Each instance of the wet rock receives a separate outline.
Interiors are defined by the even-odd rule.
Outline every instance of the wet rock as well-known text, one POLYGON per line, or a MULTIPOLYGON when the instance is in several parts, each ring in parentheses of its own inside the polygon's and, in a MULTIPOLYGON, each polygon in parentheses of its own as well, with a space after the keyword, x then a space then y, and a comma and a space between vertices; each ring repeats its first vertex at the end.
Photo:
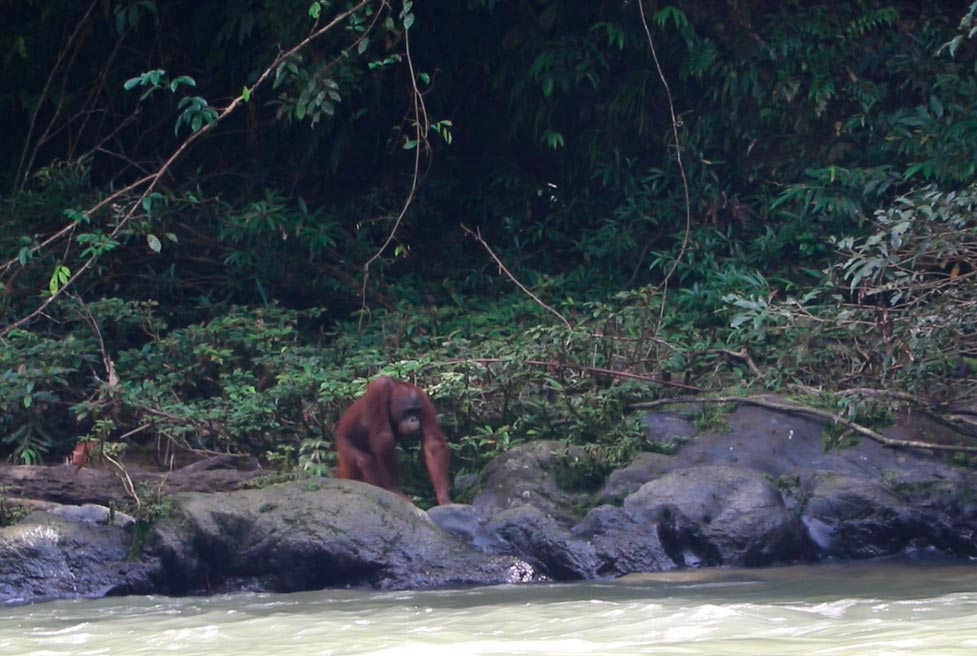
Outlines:
POLYGON ((617 576, 637 572, 655 572, 675 569, 680 566, 668 553, 659 536, 659 523, 651 521, 637 521, 621 508, 608 505, 602 505, 590 511, 583 521, 573 529, 573 534, 592 543, 598 561, 597 572, 598 576, 617 576))
POLYGON ((590 494, 564 490, 559 486, 558 475, 560 470, 586 458, 582 450, 557 441, 545 440, 517 446, 492 461, 486 468, 483 475, 482 491, 476 496, 472 504, 481 516, 490 517, 505 510, 531 504, 561 521, 575 521, 581 517, 590 501, 590 494))
POLYGON ((469 542, 473 542, 479 529, 485 523, 485 518, 479 515, 473 506, 464 504, 451 504, 442 506, 436 506, 428 510, 428 514, 432 521, 443 529, 469 542))
POLYGON ((89 521, 100 512, 91 507, 81 512, 34 512, 16 525, 0 528, 0 604, 23 604, 63 598, 97 598, 105 596, 147 592, 151 590, 152 566, 133 560, 130 556, 134 541, 134 532, 115 523, 107 523, 109 509, 103 508, 106 521, 89 521))
MULTIPOLYGON (((977 559, 977 472, 953 465, 944 453, 889 448, 867 439, 843 449, 825 443, 823 423, 800 415, 745 404, 726 417, 726 424, 681 443, 675 455, 645 453, 611 475, 598 492, 573 488, 574 473, 589 472, 584 451, 551 440, 524 444, 493 460, 478 479, 469 476, 466 485, 479 491, 471 505, 453 504, 424 512, 394 494, 358 482, 321 479, 254 489, 237 489, 263 472, 228 469, 217 459, 167 474, 133 471, 134 480, 160 484, 172 510, 151 528, 105 506, 121 507, 127 496, 110 472, 64 467, 0 467, 0 488, 33 511, 21 524, 0 529, 0 604, 131 592, 181 594, 241 590, 295 591, 334 586, 368 586, 391 589, 589 578, 714 565, 760 565, 929 553, 955 558, 977 559)), ((890 433, 925 440, 910 417, 890 433)), ((658 435, 672 435, 680 425, 653 423, 658 435)))
POLYGON ((647 415, 641 418, 641 422, 646 432, 646 438, 649 443, 669 447, 676 447, 689 441, 696 435, 697 431, 691 421, 678 413, 662 412, 647 415))
POLYGON ((596 501, 600 504, 613 504, 620 505, 628 495, 638 490, 644 484, 674 469, 676 465, 676 459, 672 456, 665 455, 658 453, 640 453, 628 466, 618 469, 611 473, 606 484, 597 497, 596 501))
MULTIPOLYGON (((973 518, 958 522, 946 511, 955 509, 953 503, 928 508, 910 498, 918 491, 906 487, 901 492, 880 482, 830 474, 821 474, 814 481, 803 519, 823 557, 860 559, 892 555, 920 550, 932 550, 950 556, 972 558, 977 555, 973 518)), ((947 498, 952 498, 952 492, 948 490, 947 498)))
POLYGON ((657 522, 660 526, 662 540, 673 559, 682 564, 731 565, 764 565, 776 562, 795 562, 810 555, 810 544, 799 518, 787 509, 779 492, 769 480, 757 472, 743 468, 713 465, 674 471, 646 484, 625 499, 623 509, 637 523, 657 522))
POLYGON ((79 506, 67 505, 56 505, 50 508, 47 512, 52 515, 77 523, 85 523, 99 525, 113 525, 125 528, 132 528, 136 522, 135 518, 127 514, 107 507, 94 504, 84 504, 79 506))
POLYGON ((462 540, 435 525, 426 513, 402 498, 376 487, 353 481, 320 479, 227 493, 195 493, 176 495, 174 512, 155 526, 147 545, 146 556, 159 561, 158 590, 168 594, 206 593, 233 590, 258 590, 283 592, 318 589, 329 586, 371 586, 383 589, 429 588, 448 586, 518 582, 535 578, 534 569, 516 558, 482 554, 462 540))
POLYGON ((480 529, 474 540, 475 545, 490 553, 508 553, 528 562, 548 577, 559 580, 593 579, 597 576, 598 562, 594 548, 588 541, 576 537, 564 526, 535 506, 524 505, 499 512, 480 529))

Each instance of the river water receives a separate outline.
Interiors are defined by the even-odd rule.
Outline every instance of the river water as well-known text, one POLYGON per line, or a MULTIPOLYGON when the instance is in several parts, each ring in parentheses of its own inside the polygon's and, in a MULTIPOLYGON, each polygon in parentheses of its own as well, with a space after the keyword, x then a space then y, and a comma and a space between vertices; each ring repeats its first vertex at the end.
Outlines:
POLYGON ((633 576, 614 581, 415 592, 332 590, 285 595, 244 593, 203 598, 132 597, 0 608, 0 656, 157 655, 345 655, 358 654, 434 656, 542 654, 795 655, 977 655, 977 565, 932 566, 875 563, 851 566, 808 566, 753 570, 704 570, 633 576))

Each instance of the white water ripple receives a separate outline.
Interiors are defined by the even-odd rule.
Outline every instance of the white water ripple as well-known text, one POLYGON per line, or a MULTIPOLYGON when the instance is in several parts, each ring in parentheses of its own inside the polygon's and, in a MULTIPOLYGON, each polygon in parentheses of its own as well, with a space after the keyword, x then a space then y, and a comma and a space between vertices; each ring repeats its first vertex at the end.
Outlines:
POLYGON ((0 655, 5 656, 98 656, 104 654, 145 655, 166 653, 246 656, 276 654, 303 656, 421 654, 425 656, 553 654, 759 655, 968 656, 977 648, 977 566, 927 567, 874 564, 856 567, 801 567, 763 570, 702 570, 633 577, 611 582, 388 593, 330 590, 289 595, 244 594, 202 598, 131 597, 90 601, 57 602, 17 608, 0 608, 0 655))

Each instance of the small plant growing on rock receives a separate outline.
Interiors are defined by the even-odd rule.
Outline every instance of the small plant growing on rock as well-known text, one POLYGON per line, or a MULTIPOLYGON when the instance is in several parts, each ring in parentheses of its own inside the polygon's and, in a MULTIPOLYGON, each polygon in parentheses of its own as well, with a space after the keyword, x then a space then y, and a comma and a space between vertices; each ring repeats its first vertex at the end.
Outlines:
POLYGON ((26 507, 12 500, 8 497, 5 489, 0 488, 0 527, 9 526, 15 524, 25 517, 29 512, 26 507))

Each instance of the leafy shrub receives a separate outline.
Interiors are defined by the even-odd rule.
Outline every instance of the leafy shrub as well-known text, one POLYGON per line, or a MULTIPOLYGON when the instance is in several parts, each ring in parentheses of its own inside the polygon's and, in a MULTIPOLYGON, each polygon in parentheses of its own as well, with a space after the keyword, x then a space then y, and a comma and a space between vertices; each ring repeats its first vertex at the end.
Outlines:
POLYGON ((86 388, 84 381, 92 367, 97 365, 93 338, 79 337, 71 333, 54 337, 45 337, 33 332, 19 330, 13 332, 4 340, 0 340, 0 428, 3 434, 0 444, 14 461, 26 464, 38 464, 46 458, 65 454, 74 445, 75 433, 74 421, 69 410, 71 404, 84 397, 86 388))
POLYGON ((917 394, 931 393, 943 399, 962 398, 975 391, 967 382, 977 370, 977 241, 977 187, 971 186, 959 191, 942 191, 929 186, 896 199, 891 206, 876 212, 868 236, 835 239, 836 260, 828 269, 823 283, 800 297, 773 300, 773 295, 747 297, 731 294, 726 300, 738 309, 733 318, 733 340, 769 354, 768 359, 777 364, 766 383, 778 386, 791 382, 834 387, 849 385, 893 386, 917 394))

